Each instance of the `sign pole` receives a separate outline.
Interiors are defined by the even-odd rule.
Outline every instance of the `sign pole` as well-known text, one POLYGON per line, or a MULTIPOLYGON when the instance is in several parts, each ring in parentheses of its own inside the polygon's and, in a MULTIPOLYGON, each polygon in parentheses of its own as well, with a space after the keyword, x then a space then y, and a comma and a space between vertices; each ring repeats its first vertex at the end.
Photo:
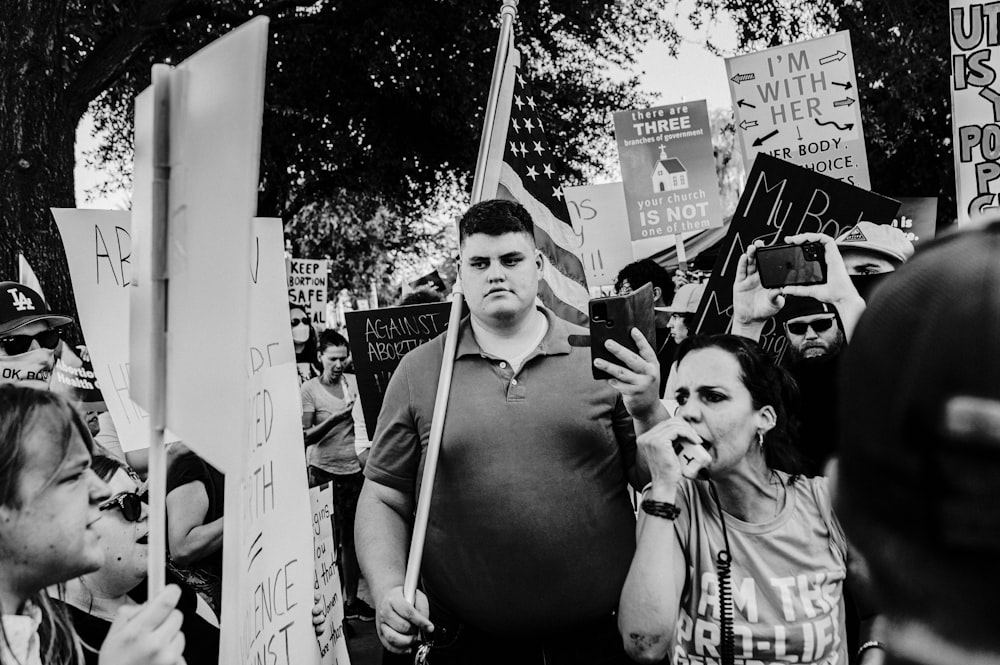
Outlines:
MULTIPOLYGON (((411 605, 415 602, 433 490, 450 390, 462 310, 464 299, 457 279, 454 288, 444 350, 424 467, 418 499, 404 582, 404 597, 411 605)), ((500 11, 501 27, 476 169, 471 200, 473 204, 483 201, 485 175, 502 78, 515 17, 517 0, 504 0, 500 11)))

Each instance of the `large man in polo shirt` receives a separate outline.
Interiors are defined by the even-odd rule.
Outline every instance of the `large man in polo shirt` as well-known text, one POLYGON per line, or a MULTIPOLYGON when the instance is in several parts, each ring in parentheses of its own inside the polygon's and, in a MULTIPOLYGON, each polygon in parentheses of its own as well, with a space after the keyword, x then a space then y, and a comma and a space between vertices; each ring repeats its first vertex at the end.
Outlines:
POLYGON ((460 221, 461 283, 471 315, 461 322, 452 387, 428 528, 420 593, 415 608, 403 599, 402 588, 415 500, 444 345, 442 336, 406 355, 391 379, 377 427, 357 516, 356 539, 361 566, 376 601, 378 633, 388 650, 400 653, 412 648, 419 628, 435 640, 433 663, 628 663, 612 618, 634 548, 634 517, 625 487, 634 470, 636 451, 633 424, 614 388, 592 378, 585 329, 566 324, 535 302, 541 266, 528 213, 517 203, 495 200, 474 205, 460 221))

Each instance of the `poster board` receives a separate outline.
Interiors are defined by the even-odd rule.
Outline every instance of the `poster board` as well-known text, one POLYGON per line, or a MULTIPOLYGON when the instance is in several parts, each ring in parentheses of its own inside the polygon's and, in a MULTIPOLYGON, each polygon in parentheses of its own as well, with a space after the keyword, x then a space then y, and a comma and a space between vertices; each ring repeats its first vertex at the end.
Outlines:
MULTIPOLYGON (((704 295, 695 317, 697 333, 702 334, 725 333, 730 329, 732 312, 732 289, 739 258, 755 240, 762 240, 766 246, 782 244, 787 236, 809 232, 827 234, 833 238, 862 221, 883 224, 890 224, 899 207, 899 202, 811 171, 762 153, 756 159, 726 236, 723 241, 704 295)), ((771 319, 765 326, 760 342, 764 350, 780 361, 784 352, 786 338, 771 319)))
POLYGON ((166 424, 190 447, 224 473, 236 468, 244 440, 236 423, 245 422, 247 403, 240 389, 246 372, 248 305, 246 258, 250 255, 251 223, 256 205, 266 49, 268 36, 268 20, 259 18, 250 21, 191 56, 172 71, 170 86, 170 164, 167 267, 169 282, 167 310, 166 424))
POLYGON ((451 302, 442 302, 349 312, 345 313, 347 332, 369 439, 374 440, 374 433, 382 403, 390 378, 404 355, 411 350, 436 337, 447 329, 451 302))
POLYGON ((900 200, 900 207, 891 224, 902 231, 910 242, 917 248, 934 238, 936 233, 938 197, 892 197, 900 200))
POLYGON ((289 302, 299 305, 310 315, 312 325, 320 330, 328 327, 326 315, 327 303, 327 287, 329 264, 329 260, 317 260, 289 258, 287 262, 288 283, 287 294, 289 302))
POLYGON ((991 6, 969 0, 950 0, 949 22, 952 63, 951 82, 953 141, 955 160, 958 224, 967 224, 1000 207, 1000 94, 997 90, 996 78, 1000 49, 996 42, 996 14, 985 9, 991 6))
POLYGON ((580 246, 576 251, 582 259, 589 287, 613 285, 618 272, 626 265, 633 261, 633 244, 630 238, 623 183, 616 182, 605 184, 567 187, 563 190, 574 232, 580 237, 580 246))
POLYGON ((675 244, 673 235, 723 226, 723 216, 716 172, 711 126, 706 101, 700 100, 644 109, 620 111, 614 114, 614 124, 624 189, 625 203, 632 241, 660 240, 651 253, 675 244))
POLYGON ((319 648, 312 623, 314 546, 298 394, 298 381, 294 363, 287 363, 263 368, 241 384, 250 419, 245 428, 237 428, 245 452, 226 476, 224 527, 224 559, 220 663, 291 665, 314 665, 320 662, 319 648))
POLYGON ((312 511, 313 537, 314 547, 314 592, 319 596, 324 608, 325 616, 323 631, 318 640, 322 665, 346 665, 350 663, 347 645, 343 632, 344 610, 339 571, 337 564, 337 550, 331 521, 334 509, 332 490, 330 483, 309 489, 312 511))
POLYGON ((864 189, 871 188, 854 61, 849 31, 841 31, 828 36, 725 59, 735 115, 736 130, 748 174, 758 154, 768 154, 864 189))

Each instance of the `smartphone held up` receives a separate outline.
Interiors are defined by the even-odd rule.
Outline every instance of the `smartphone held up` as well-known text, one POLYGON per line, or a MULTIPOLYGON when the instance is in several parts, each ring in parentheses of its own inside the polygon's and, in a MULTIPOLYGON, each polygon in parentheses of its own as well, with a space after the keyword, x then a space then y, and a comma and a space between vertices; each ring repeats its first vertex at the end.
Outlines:
POLYGON ((758 248, 756 252, 756 262, 761 285, 765 288, 778 288, 791 285, 810 285, 827 283, 827 268, 823 244, 818 242, 800 244, 779 245, 758 248))
MULTIPOLYGON (((625 295, 610 296, 589 300, 589 317, 590 341, 592 361, 599 358, 613 364, 622 364, 620 360, 605 348, 605 342, 611 339, 638 354, 638 348, 630 333, 633 328, 638 328, 651 346, 655 344, 655 316, 652 284, 647 284, 625 295)), ((606 379, 612 378, 609 374, 592 366, 594 379, 606 379)))

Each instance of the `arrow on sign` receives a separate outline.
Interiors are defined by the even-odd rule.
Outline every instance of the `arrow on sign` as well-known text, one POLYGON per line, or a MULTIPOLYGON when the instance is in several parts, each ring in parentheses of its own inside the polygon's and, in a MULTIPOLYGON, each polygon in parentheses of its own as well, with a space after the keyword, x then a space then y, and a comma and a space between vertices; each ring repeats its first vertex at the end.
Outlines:
POLYGON ((851 106, 856 101, 852 98, 848 97, 841 100, 834 101, 833 106, 836 107, 851 106))
POLYGON ((756 108, 756 106, 752 104, 745 102, 745 99, 739 99, 737 103, 739 107, 743 107, 756 108))
POLYGON ((751 121, 743 120, 740 124, 740 128, 745 131, 750 128, 758 126, 758 121, 751 121))
POLYGON ((833 54, 824 57, 819 60, 819 65, 825 65, 830 63, 839 61, 846 57, 846 53, 845 53, 838 49, 838 51, 833 54))
POLYGON ((753 141, 753 147, 760 147, 765 142, 778 134, 780 130, 776 129, 771 132, 753 141))
POLYGON ((842 83, 834 81, 831 81, 831 84, 836 86, 840 86, 846 90, 850 90, 852 87, 852 82, 842 83))
POLYGON ((739 84, 745 81, 755 80, 755 73, 748 73, 746 74, 735 74, 731 79, 735 84, 739 84))
POLYGON ((845 125, 841 125, 833 121, 825 122, 815 119, 815 121, 819 126, 832 125, 838 129, 844 131, 849 130, 853 128, 853 123, 849 123, 845 125))

